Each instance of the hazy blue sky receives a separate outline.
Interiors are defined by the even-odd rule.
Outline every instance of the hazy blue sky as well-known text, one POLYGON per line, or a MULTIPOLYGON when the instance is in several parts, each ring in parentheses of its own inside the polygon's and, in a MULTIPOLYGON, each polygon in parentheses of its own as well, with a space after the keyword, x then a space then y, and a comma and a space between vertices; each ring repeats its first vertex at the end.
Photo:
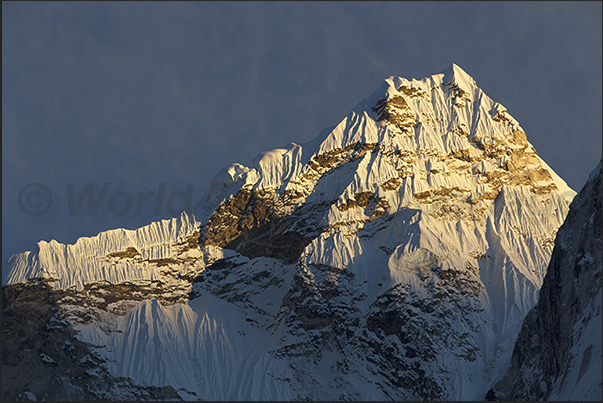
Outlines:
MULTIPOLYGON (((2 212, 3 262, 14 253, 32 249, 39 239, 72 243, 78 238, 116 227, 135 228, 169 215, 164 203, 159 216, 154 217, 151 201, 137 217, 134 207, 122 217, 108 213, 108 198, 117 191, 157 192, 159 183, 166 183, 166 196, 194 184, 193 199, 199 199, 218 170, 234 161, 246 164, 261 151, 311 140, 325 127, 337 124, 360 100, 369 95, 390 75, 420 78, 440 72, 454 62, 461 66, 491 98, 503 104, 520 123, 542 158, 577 191, 601 157, 602 123, 601 2, 266 2, 200 3, 118 2, 2 2, 2 212), (76 197, 87 182, 98 193, 104 183, 112 183, 96 216, 68 214, 68 183, 73 183, 76 197), (45 214, 30 217, 19 208, 18 197, 23 187, 31 183, 43 184, 52 192, 52 205, 45 214)), ((35 193, 27 200, 34 205, 42 203, 43 194, 35 193)), ((127 198, 114 199, 116 208, 127 198)))

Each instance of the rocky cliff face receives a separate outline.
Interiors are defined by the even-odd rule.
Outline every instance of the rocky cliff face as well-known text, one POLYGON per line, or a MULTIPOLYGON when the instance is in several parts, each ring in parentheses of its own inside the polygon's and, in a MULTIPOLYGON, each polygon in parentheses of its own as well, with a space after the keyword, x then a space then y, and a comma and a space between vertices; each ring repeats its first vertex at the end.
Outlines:
POLYGON ((46 282, 32 281, 26 283, 4 287, 2 292, 3 312, 2 376, 3 400, 7 401, 24 400, 47 400, 51 401, 84 400, 181 400, 180 396, 171 386, 142 386, 134 384, 132 380, 110 374, 103 365, 107 361, 93 352, 89 344, 78 340, 72 328, 56 319, 61 310, 60 306, 55 299, 55 294, 46 282))
POLYGON ((540 293, 538 303, 528 314, 523 324, 516 343, 508 371, 489 393, 487 397, 505 400, 602 400, 602 366, 602 244, 601 185, 602 179, 601 162, 598 167, 592 172, 587 183, 572 203, 566 220, 558 232, 550 263, 540 293))
MULTIPOLYGON (((141 388, 168 386, 182 398, 269 400, 306 399, 481 399, 491 383, 507 363, 521 323, 537 299, 557 231, 565 217, 574 193, 538 156, 518 122, 501 105, 491 100, 461 68, 453 64, 447 71, 419 80, 390 77, 336 126, 323 131, 314 141, 261 153, 248 167, 236 163, 218 172, 207 195, 193 211, 133 231, 115 230, 79 240, 73 245, 39 242, 35 250, 12 257, 2 270, 6 289, 45 286, 57 310, 52 317, 103 361, 98 367, 141 388)), ((25 394, 29 383, 8 384, 25 394)))

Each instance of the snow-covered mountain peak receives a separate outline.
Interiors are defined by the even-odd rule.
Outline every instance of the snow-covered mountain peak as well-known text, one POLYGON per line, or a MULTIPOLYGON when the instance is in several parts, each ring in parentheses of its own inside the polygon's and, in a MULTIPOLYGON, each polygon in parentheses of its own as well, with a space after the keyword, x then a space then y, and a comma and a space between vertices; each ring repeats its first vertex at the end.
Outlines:
POLYGON ((466 91, 471 91, 472 89, 477 87, 477 84, 473 78, 466 72, 461 67, 454 63, 452 63, 450 67, 442 71, 443 77, 441 82, 445 85, 454 85, 458 86, 462 88, 466 91))
MULTIPOLYGON (((278 189, 279 194, 287 190, 297 194, 312 193, 315 184, 311 177, 317 178, 352 160, 357 161, 356 178, 343 188, 334 190, 351 195, 364 191, 376 192, 383 182, 396 183, 406 181, 414 194, 434 187, 466 189, 470 191, 478 185, 489 188, 491 194, 500 192, 503 186, 524 186, 534 193, 545 194, 557 189, 568 202, 576 194, 539 157, 519 124, 501 104, 495 102, 477 87, 473 79, 458 66, 454 64, 443 72, 420 80, 391 76, 384 81, 373 94, 360 102, 338 125, 322 133, 312 141, 302 145, 291 143, 286 147, 264 152, 254 158, 250 167, 236 165, 241 173, 222 178, 223 173, 218 174, 207 197, 206 209, 211 212, 221 201, 226 200, 248 184, 254 189, 278 189)), ((412 194, 405 190, 401 195, 402 199, 412 194)))
POLYGON ((217 173, 207 193, 192 211, 170 221, 165 220, 133 232, 118 230, 69 245, 39 243, 39 248, 8 261, 8 284, 22 284, 33 278, 44 278, 67 308, 86 342, 113 346, 102 349, 117 374, 140 381, 186 388, 207 399, 243 398, 248 399, 354 398, 397 399, 481 399, 494 376, 503 368, 524 316, 535 303, 551 253, 553 240, 575 193, 538 156, 518 122, 502 106, 489 98, 461 68, 453 64, 448 70, 419 80, 390 76, 336 125, 321 132, 314 140, 262 152, 248 164, 233 163, 217 173), (143 359, 135 353, 146 348, 136 337, 158 319, 168 329, 161 339, 176 343, 143 360, 147 368, 171 368, 156 375, 149 370, 137 373, 132 363, 143 359), (220 356, 249 359, 239 374, 220 356), (199 352, 217 352, 225 339, 230 352, 207 360, 199 352), (75 301, 90 305, 95 314, 81 318, 75 301), (242 340, 241 334, 255 334, 261 342, 242 340), (169 325, 178 315, 190 317, 190 321, 169 325), (222 317, 231 317, 234 324, 216 325, 222 317), (156 298, 160 304, 136 302, 156 298), (190 340, 199 340, 193 354, 190 340), (183 359, 187 368, 175 369, 183 359), (136 345, 130 353, 128 343, 136 345))

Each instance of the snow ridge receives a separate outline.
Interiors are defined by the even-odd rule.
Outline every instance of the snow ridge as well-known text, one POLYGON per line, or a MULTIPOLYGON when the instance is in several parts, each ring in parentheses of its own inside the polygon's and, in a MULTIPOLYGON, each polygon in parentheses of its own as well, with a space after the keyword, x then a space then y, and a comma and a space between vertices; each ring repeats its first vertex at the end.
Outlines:
POLYGON ((179 218, 154 222, 137 230, 117 229, 102 232, 96 236, 79 238, 74 245, 64 245, 55 240, 39 242, 34 250, 12 256, 6 264, 11 271, 3 269, 3 284, 21 283, 31 278, 56 278, 55 288, 65 289, 72 287, 81 290, 85 284, 101 281, 116 283, 132 280, 157 278, 156 270, 152 266, 136 264, 123 258, 116 261, 109 259, 110 254, 133 248, 140 254, 143 260, 158 259, 171 256, 173 246, 198 229, 199 224, 195 216, 184 212, 179 218))

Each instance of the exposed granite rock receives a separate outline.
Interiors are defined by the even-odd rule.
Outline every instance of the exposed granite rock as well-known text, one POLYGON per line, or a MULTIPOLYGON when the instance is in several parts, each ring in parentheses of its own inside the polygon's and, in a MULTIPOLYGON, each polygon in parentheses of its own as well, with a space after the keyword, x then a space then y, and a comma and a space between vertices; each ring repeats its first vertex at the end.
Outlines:
POLYGON ((323 213, 329 208, 330 204, 326 203, 311 205, 301 205, 289 214, 284 213, 282 207, 282 200, 274 192, 264 191, 253 192, 245 187, 231 199, 220 206, 209 220, 201 236, 200 242, 202 246, 213 245, 238 251, 245 256, 252 258, 262 256, 275 258, 287 263, 294 263, 311 240, 323 230, 307 219, 310 210, 314 215, 323 213))

